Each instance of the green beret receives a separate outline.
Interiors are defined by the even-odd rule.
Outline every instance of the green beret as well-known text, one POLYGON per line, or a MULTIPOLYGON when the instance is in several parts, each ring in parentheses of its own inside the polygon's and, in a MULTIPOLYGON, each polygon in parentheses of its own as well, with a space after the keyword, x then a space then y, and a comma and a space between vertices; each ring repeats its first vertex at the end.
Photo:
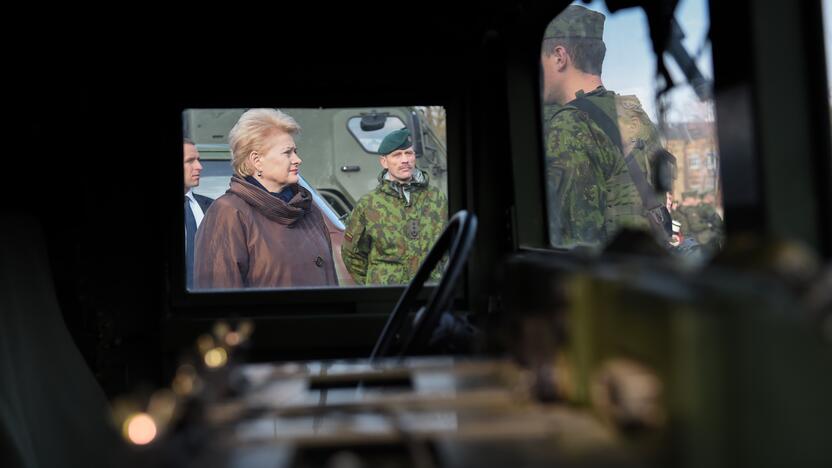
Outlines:
POLYGON ((387 155, 398 150, 409 148, 412 144, 409 131, 406 127, 392 132, 385 136, 378 149, 378 153, 382 155, 387 155))
POLYGON ((545 31, 544 39, 557 38, 582 38, 603 40, 603 32, 605 15, 578 5, 569 5, 554 19, 550 22, 545 31))
POLYGON ((686 191, 682 193, 682 198, 698 198, 698 193, 694 191, 686 191))

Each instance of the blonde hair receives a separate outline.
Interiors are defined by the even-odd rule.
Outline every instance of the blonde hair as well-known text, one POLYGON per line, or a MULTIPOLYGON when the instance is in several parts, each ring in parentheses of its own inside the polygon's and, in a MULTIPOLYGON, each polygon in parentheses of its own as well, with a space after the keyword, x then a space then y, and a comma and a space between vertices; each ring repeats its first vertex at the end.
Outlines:
POLYGON ((253 152, 264 154, 270 149, 265 146, 265 141, 275 133, 284 132, 294 136, 300 133, 302 127, 290 116, 277 109, 261 108, 259 109, 250 109, 243 113, 230 131, 228 139, 232 158, 232 166, 236 174, 241 177, 245 177, 254 174, 249 162, 249 155, 253 152))

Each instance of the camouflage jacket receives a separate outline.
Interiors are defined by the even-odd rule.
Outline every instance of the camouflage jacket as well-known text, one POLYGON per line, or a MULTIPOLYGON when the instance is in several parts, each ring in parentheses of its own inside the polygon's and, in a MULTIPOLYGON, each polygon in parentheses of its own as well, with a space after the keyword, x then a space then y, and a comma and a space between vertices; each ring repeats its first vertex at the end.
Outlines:
POLYGON ((345 265, 357 284, 403 284, 410 281, 430 249, 443 230, 447 217, 446 197, 437 189, 428 185, 428 175, 416 168, 412 182, 404 184, 386 179, 387 169, 381 172, 377 188, 360 199, 350 215, 345 232, 341 252, 345 265))
MULTIPOLYGON (((546 187, 548 205, 550 241, 553 246, 567 248, 582 245, 596 246, 602 244, 621 227, 648 227, 641 200, 619 148, 585 112, 567 104, 563 106, 544 108, 545 129, 546 187)), ((617 123, 615 93, 600 87, 584 96, 590 99, 617 123)))
POLYGON ((706 204, 689 206, 680 206, 676 213, 674 213, 674 219, 680 222, 682 234, 686 237, 695 239, 700 245, 713 249, 718 249, 722 239, 723 233, 723 223, 722 219, 713 207, 713 206, 706 204))

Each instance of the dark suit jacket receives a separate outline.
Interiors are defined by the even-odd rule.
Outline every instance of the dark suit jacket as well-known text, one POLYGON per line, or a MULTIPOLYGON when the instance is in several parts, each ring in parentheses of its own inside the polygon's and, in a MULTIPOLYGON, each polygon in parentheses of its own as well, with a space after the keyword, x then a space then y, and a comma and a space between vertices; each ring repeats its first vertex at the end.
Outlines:
MULTIPOLYGON (((207 213, 209 206, 213 203, 214 199, 201 195, 194 193, 192 193, 196 201, 202 210, 203 214, 207 213)), ((193 258, 186 258, 186 275, 187 287, 192 288, 193 258)))
POLYGON ((202 210, 204 215, 206 213, 209 207, 214 200, 214 199, 194 193, 193 194, 195 199, 202 210))

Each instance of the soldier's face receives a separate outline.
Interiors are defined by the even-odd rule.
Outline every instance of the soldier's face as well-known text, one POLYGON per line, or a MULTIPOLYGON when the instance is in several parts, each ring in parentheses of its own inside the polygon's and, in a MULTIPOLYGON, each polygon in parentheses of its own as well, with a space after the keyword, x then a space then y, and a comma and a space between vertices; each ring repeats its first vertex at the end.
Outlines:
POLYGON ((280 132, 268 138, 265 146, 270 149, 263 155, 259 156, 255 162, 255 169, 262 172, 262 176, 258 176, 258 180, 268 189, 273 192, 281 191, 286 185, 298 183, 299 177, 299 167, 302 161, 297 152, 297 148, 291 134, 280 132))
POLYGON ((402 150, 397 150, 390 154, 380 158, 380 162, 383 167, 387 169, 392 178, 401 182, 408 182, 412 177, 413 170, 415 163, 415 152, 412 146, 402 150))
POLYGON ((559 104, 561 105, 567 102, 562 99, 563 92, 561 91, 563 78, 561 56, 562 48, 556 48, 555 53, 548 55, 545 53, 541 53, 541 63, 543 83, 543 99, 545 104, 559 104))
POLYGON ((202 166, 199 160, 200 156, 195 146, 190 144, 183 144, 184 158, 184 186, 186 191, 199 185, 202 166))

